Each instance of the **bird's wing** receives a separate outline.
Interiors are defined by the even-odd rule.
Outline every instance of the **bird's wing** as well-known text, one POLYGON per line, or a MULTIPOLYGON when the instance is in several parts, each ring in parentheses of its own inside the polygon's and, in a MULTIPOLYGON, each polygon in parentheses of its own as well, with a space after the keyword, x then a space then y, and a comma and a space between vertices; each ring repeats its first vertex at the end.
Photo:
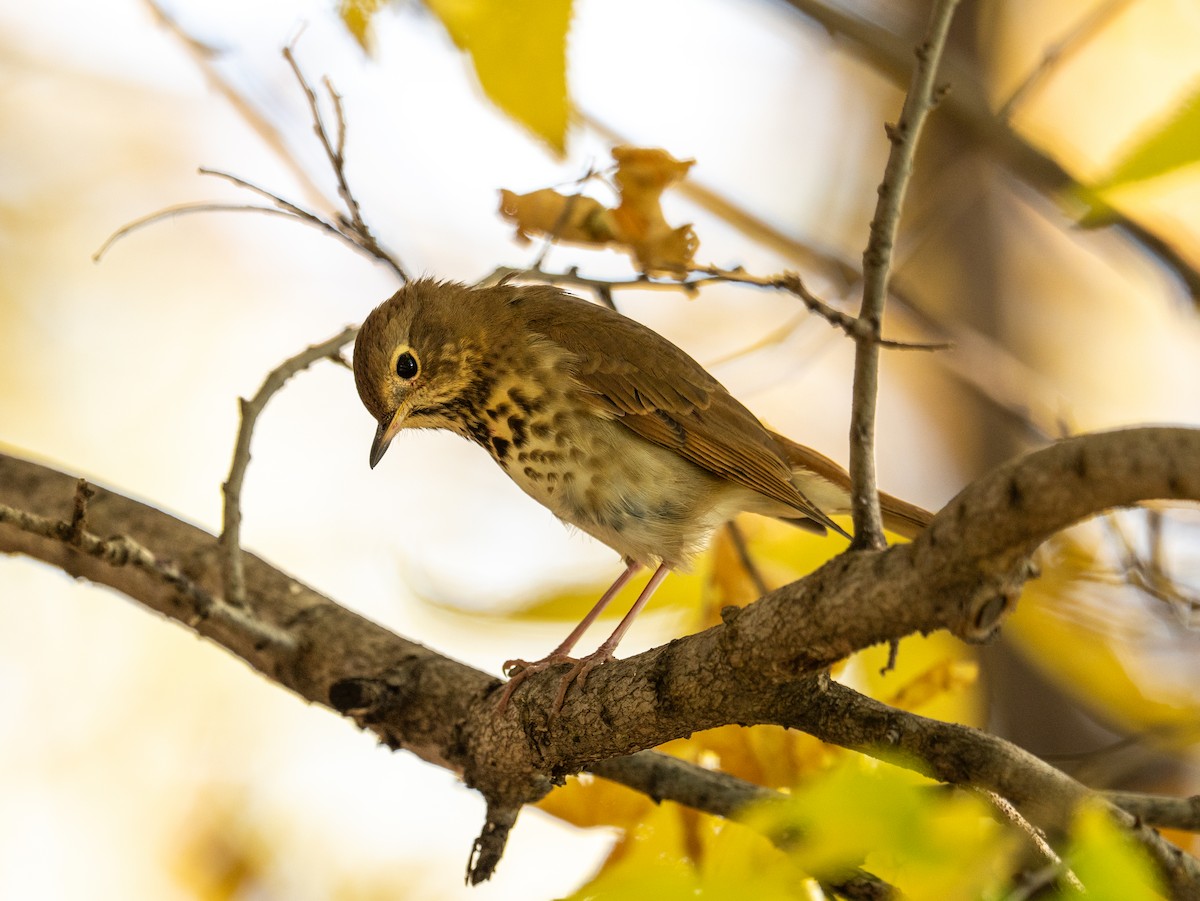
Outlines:
POLYGON ((789 506, 822 526, 843 531, 795 487, 783 449, 760 421, 697 362, 665 338, 630 318, 551 288, 523 288, 514 300, 528 326, 568 351, 576 361, 572 372, 593 403, 643 438, 675 452, 708 471, 789 506))

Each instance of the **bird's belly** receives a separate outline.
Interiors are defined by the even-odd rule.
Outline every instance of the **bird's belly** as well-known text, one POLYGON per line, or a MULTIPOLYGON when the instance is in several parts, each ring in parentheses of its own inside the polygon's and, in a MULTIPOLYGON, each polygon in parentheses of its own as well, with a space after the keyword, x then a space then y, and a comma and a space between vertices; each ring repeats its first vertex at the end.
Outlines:
POLYGON ((511 478, 526 492, 562 520, 595 537, 625 557, 649 566, 661 561, 673 568, 682 566, 705 545, 713 529, 736 513, 738 505, 726 503, 727 483, 667 449, 648 442, 618 423, 583 410, 569 416, 557 416, 552 430, 542 430, 534 420, 526 442, 499 461, 511 478))

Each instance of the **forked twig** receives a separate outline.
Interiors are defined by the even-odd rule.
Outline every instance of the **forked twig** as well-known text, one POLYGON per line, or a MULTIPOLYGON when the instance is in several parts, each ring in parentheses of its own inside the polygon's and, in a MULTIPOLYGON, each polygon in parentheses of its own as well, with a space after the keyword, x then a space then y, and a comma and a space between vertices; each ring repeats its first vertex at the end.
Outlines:
MULTIPOLYGON (((220 178, 269 201, 270 206, 252 204, 198 203, 171 207, 125 225, 108 238, 94 256, 97 260, 118 240, 133 231, 179 213, 219 211, 251 211, 283 216, 316 227, 388 266, 403 283, 409 277, 397 258, 381 246, 364 220, 345 173, 346 123, 341 99, 328 78, 323 81, 334 108, 336 123, 336 142, 332 140, 321 113, 319 99, 303 73, 289 45, 282 52, 307 100, 313 121, 313 129, 324 150, 338 184, 338 193, 348 213, 332 221, 244 178, 224 171, 202 168, 199 173, 220 178)), ((240 540, 241 490, 250 458, 250 444, 256 420, 272 396, 293 376, 324 357, 345 363, 339 352, 358 332, 350 326, 331 339, 312 346, 273 368, 252 400, 240 399, 239 429, 228 478, 222 485, 224 497, 222 534, 220 540, 223 583, 226 602, 235 607, 245 606, 245 573, 240 540)), ((186 38, 176 25, 175 32, 186 38)))
POLYGON ((283 362, 269 373, 258 391, 250 401, 240 398, 240 423, 229 475, 222 487, 224 496, 223 525, 220 541, 225 598, 228 603, 235 606, 242 606, 246 603, 244 566, 240 537, 241 511, 240 507, 241 491, 250 458, 251 437, 258 418, 270 399, 294 375, 306 369, 318 360, 325 359, 341 362, 340 350, 357 335, 358 327, 348 327, 326 341, 311 346, 283 362))

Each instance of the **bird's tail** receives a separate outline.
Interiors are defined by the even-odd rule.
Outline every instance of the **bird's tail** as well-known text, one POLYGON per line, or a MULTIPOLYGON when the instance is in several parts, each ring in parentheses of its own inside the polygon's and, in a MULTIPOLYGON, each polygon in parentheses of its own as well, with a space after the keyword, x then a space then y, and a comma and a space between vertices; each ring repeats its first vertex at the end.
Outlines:
MULTIPOLYGON (((833 515, 850 514, 850 476, 840 465, 814 450, 794 442, 782 435, 771 433, 784 450, 789 464, 793 470, 797 485, 810 501, 826 513, 833 515)), ((916 537, 929 524, 933 514, 915 505, 880 491, 880 505, 885 529, 909 539, 916 537)))

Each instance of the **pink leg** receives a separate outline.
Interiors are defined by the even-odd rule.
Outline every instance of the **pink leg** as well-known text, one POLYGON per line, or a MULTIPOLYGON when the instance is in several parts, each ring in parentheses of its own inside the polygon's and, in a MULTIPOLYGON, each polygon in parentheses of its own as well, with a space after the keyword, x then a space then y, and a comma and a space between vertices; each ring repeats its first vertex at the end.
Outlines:
POLYGON ((662 563, 656 570, 636 601, 611 635, 591 654, 577 661, 569 672, 564 676, 552 708, 553 714, 560 710, 570 686, 577 681, 580 687, 584 685, 591 670, 614 658, 613 652, 636 618, 659 586, 670 572, 666 565, 662 563))
POLYGON ((559 663, 570 661, 569 653, 582 636, 617 594, 622 589, 641 567, 637 562, 629 561, 626 568, 605 592, 589 612, 563 641, 545 657, 537 661, 511 660, 505 662, 502 669, 505 674, 511 677, 500 698, 498 708, 500 713, 503 713, 513 692, 527 677, 559 663))

